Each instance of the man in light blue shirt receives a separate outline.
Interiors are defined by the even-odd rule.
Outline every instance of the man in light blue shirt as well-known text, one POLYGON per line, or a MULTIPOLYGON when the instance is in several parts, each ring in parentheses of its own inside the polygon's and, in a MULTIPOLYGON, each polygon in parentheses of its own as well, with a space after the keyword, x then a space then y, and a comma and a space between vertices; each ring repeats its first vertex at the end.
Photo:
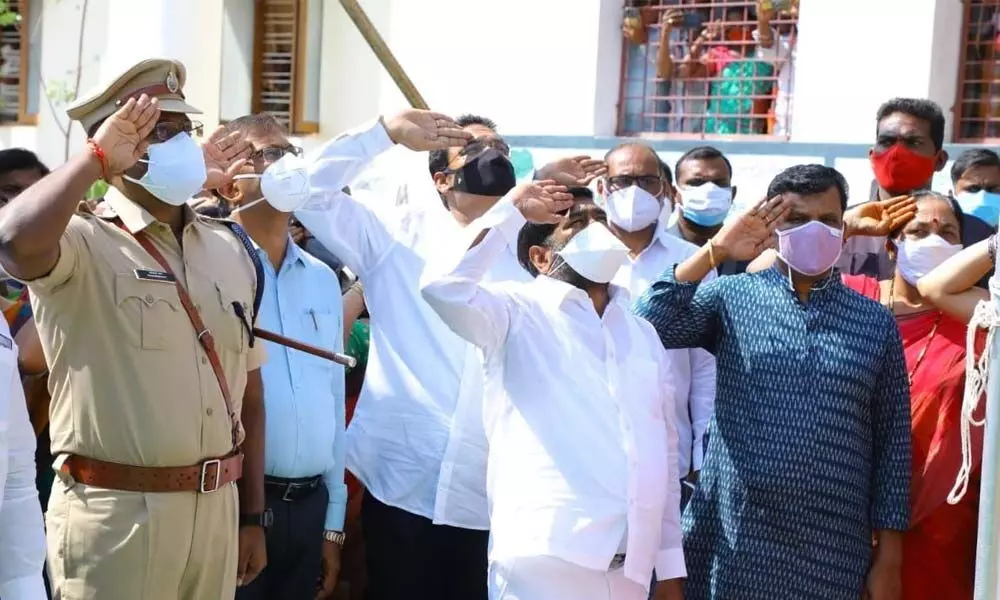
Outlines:
MULTIPOLYGON (((344 477, 345 386, 343 366, 269 342, 265 342, 269 359, 262 369, 267 420, 265 434, 265 482, 267 514, 241 516, 240 527, 266 529, 268 564, 258 578, 238 590, 237 599, 298 598, 328 597, 335 587, 339 573, 347 495, 344 477)), ((257 324, 264 329, 335 352, 343 352, 341 285, 337 276, 329 267, 294 244, 288 234, 290 214, 297 194, 308 195, 308 175, 296 171, 301 150, 290 143, 282 126, 269 115, 251 115, 231 121, 226 129, 243 132, 255 151, 232 184, 219 191, 234 208, 232 218, 241 224, 252 239, 262 264, 265 280, 257 324)))

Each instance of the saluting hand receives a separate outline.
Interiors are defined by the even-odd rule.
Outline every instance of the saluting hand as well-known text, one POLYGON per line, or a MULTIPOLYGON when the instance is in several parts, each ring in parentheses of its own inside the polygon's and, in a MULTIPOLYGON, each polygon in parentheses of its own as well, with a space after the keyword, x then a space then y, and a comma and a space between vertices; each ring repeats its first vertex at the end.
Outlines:
POLYGON ((568 188, 553 181, 549 180, 522 184, 514 188, 510 193, 511 199, 516 208, 521 212, 527 221, 538 224, 557 223, 562 217, 562 213, 569 209, 573 206, 573 196, 568 193, 568 188))
POLYGON ((474 137, 456 123, 452 118, 440 113, 425 110, 407 109, 384 121, 384 125, 391 140, 395 143, 416 151, 426 151, 465 146, 474 137))
POLYGON ((854 236, 869 236, 878 237, 887 236, 910 221, 916 215, 916 200, 909 196, 900 196, 881 201, 868 202, 854 207, 844 212, 844 239, 854 236))
POLYGON ((539 169, 537 175, 540 180, 551 180, 561 185, 582 187, 586 186, 596 178, 607 174, 607 165, 603 159, 595 159, 586 155, 582 155, 558 160, 539 169))
POLYGON ((754 206, 725 225, 711 240, 712 247, 716 253, 716 263, 729 260, 742 261, 752 260, 767 248, 773 247, 775 229, 782 223, 790 208, 788 201, 782 195, 769 199, 763 199, 754 206))
POLYGON ((118 175, 133 166, 146 152, 148 145, 148 137, 158 121, 160 114, 157 99, 144 94, 137 99, 131 98, 99 127, 93 138, 96 143, 104 150, 107 162, 108 175, 118 175))
POLYGON ((204 190, 212 190, 220 188, 233 180, 247 162, 253 150, 252 146, 239 131, 226 134, 225 126, 220 126, 212 134, 206 143, 202 145, 206 167, 207 177, 204 186, 204 190))

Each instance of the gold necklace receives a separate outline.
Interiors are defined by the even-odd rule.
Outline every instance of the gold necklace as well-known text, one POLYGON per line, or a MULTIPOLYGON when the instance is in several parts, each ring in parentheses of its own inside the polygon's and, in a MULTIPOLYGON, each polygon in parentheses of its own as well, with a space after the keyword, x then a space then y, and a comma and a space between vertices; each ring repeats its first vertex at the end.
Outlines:
MULTIPOLYGON (((915 373, 923 361, 936 334, 943 314, 939 310, 926 343, 917 357, 913 367, 908 374, 908 380, 911 387, 915 373)), ((888 307, 895 318, 894 288, 895 280, 894 276, 890 281, 890 290, 888 307)))

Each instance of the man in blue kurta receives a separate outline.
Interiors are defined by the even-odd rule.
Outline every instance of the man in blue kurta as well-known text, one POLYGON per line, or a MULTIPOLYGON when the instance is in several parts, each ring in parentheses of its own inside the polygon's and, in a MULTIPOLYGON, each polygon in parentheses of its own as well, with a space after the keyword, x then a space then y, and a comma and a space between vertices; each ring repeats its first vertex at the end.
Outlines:
POLYGON ((842 247, 842 218, 847 198, 847 184, 836 170, 818 165, 803 165, 781 172, 770 185, 766 199, 726 226, 694 256, 669 270, 639 299, 635 310, 654 325, 666 348, 703 347, 717 356, 718 366, 716 409, 700 481, 683 519, 688 574, 688 600, 859 600, 899 600, 902 532, 907 528, 910 473, 910 406, 903 350, 896 325, 888 310, 843 286, 834 265, 842 247), (750 260, 774 244, 781 258, 771 270, 699 283, 717 263, 727 260, 750 260))

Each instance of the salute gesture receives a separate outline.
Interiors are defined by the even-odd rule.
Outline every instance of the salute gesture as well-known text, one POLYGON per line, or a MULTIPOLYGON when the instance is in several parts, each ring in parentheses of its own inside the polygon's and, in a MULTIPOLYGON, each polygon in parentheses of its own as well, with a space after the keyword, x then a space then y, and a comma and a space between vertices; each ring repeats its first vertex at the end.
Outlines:
POLYGON ((137 99, 131 98, 120 108, 103 122, 92 138, 103 151, 107 177, 119 175, 134 165, 146 152, 149 143, 147 139, 158 121, 160 114, 157 99, 143 94, 137 99))
POLYGON ((766 249, 774 246, 774 233, 777 227, 781 225, 790 208, 788 201, 783 196, 779 195, 769 199, 763 199, 751 208, 728 223, 710 240, 712 250, 716 253, 716 263, 727 260, 748 261, 753 259, 766 249))
POLYGON ((383 119, 383 123, 390 138, 394 143, 402 145, 414 151, 426 151, 465 146, 471 140, 473 136, 458 125, 451 117, 437 112, 414 109, 407 109, 388 119, 383 119))
POLYGON ((916 200, 909 196, 899 196, 885 200, 864 203, 848 210, 844 214, 844 239, 854 236, 863 236, 884 237, 897 230, 910 221, 916 214, 916 200))
POLYGON ((253 147, 240 132, 225 133, 225 126, 220 126, 212 134, 206 143, 202 145, 206 167, 207 176, 203 189, 208 190, 217 189, 229 183, 240 171, 244 167, 253 151, 253 147))
POLYGON ((509 193, 511 200, 515 206, 523 215, 528 222, 539 224, 549 224, 558 223, 563 217, 565 212, 573 206, 573 197, 566 186, 558 184, 554 181, 549 180, 523 184, 516 187, 509 193))

